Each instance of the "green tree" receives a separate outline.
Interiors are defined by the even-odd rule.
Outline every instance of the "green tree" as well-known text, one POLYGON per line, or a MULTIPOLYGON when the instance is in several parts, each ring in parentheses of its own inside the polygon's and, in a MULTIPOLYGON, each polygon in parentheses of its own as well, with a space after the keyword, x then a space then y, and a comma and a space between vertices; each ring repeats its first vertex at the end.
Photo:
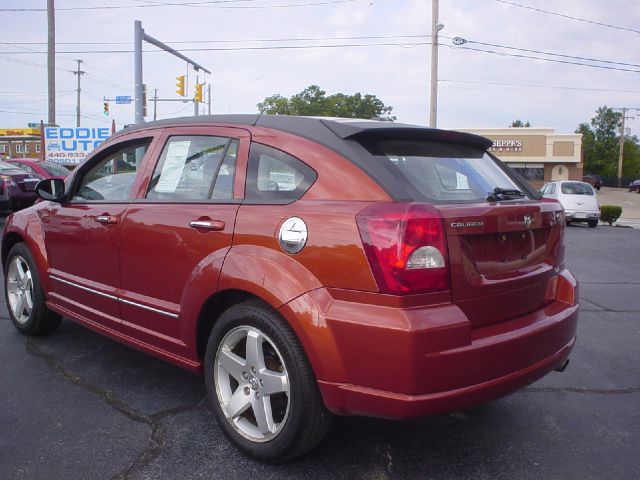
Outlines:
POLYGON ((325 116, 351 118, 380 118, 391 122, 397 118, 391 115, 393 107, 385 106, 383 102, 374 95, 357 93, 353 95, 338 93, 329 96, 316 85, 311 85, 299 93, 295 94, 288 99, 278 94, 268 97, 262 102, 257 105, 259 112, 269 114, 312 116, 325 116))
POLYGON ((609 177, 613 177, 617 176, 617 166, 619 151, 619 140, 618 131, 621 118, 621 114, 612 110, 606 106, 598 107, 595 116, 591 119, 590 124, 585 123, 581 123, 575 133, 583 133, 583 155, 586 172, 598 174, 609 177))
POLYGON ((532 127, 532 126, 528 120, 525 122, 519 119, 517 119, 513 121, 510 126, 511 128, 518 127, 528 127, 526 128, 532 127))

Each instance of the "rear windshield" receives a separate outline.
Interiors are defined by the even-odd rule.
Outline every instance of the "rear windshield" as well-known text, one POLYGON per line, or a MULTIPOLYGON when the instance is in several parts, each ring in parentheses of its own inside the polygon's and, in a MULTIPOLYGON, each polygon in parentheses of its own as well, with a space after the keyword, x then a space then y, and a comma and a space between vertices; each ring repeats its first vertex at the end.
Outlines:
POLYGON ((582 195, 589 195, 593 196, 594 192, 592 188, 589 184, 578 182, 564 182, 561 186, 561 190, 563 194, 582 195))
POLYGON ((47 163, 45 162, 40 164, 42 168, 50 174, 54 176, 65 177, 69 175, 70 171, 64 167, 53 163, 47 163))
POLYGON ((378 161, 387 162, 394 175, 409 183, 412 187, 431 200, 437 202, 473 202, 486 201, 489 195, 497 188, 508 190, 522 190, 496 162, 492 157, 482 150, 464 145, 439 142, 396 140, 381 140, 364 145, 378 161))

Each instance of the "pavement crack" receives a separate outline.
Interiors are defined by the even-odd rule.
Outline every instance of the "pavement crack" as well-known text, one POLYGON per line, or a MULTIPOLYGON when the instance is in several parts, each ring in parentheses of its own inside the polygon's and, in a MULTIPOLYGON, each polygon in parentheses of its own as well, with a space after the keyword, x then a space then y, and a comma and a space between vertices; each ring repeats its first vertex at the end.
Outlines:
POLYGON ((524 391, 531 392, 539 392, 543 393, 548 392, 568 392, 573 393, 596 394, 614 395, 621 394, 627 394, 640 393, 640 387, 634 387, 619 389, 600 389, 577 387, 529 387, 524 389, 524 391))
POLYGON ((114 480, 125 480, 148 465, 151 461, 158 457, 166 439, 166 430, 162 422, 167 417, 198 408, 205 401, 206 396, 191 404, 178 406, 149 415, 137 411, 120 399, 110 390, 95 384, 83 378, 54 356, 43 351, 35 340, 29 336, 26 342, 26 349, 28 353, 44 361, 48 368, 62 377, 69 382, 98 396, 104 403, 113 408, 132 421, 148 425, 151 431, 149 443, 136 458, 133 463, 122 470, 113 477, 114 480))

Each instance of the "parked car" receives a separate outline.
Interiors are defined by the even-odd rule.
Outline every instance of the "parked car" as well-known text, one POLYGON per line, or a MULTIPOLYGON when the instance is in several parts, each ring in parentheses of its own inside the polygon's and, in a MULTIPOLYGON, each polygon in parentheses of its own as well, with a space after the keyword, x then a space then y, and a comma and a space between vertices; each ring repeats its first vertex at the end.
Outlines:
POLYGON ((475 135, 386 122, 261 115, 234 115, 165 120, 127 128, 98 147, 66 180, 44 180, 37 188, 44 201, 9 217, 1 240, 6 296, 13 325, 27 336, 55 331, 62 315, 121 342, 202 375, 219 427, 238 448, 260 461, 283 461, 306 453, 323 439, 335 414, 405 419, 464 409, 513 392, 566 365, 576 337, 578 310, 577 282, 564 263, 564 215, 560 203, 542 198, 487 151, 493 142, 475 135), (130 169, 114 169, 124 159, 137 159, 130 169))
POLYGON ((541 193, 544 197, 558 200, 562 205, 565 211, 565 216, 567 224, 574 222, 586 222, 591 229, 597 227, 600 216, 600 207, 595 193, 592 186, 588 183, 575 181, 557 181, 548 183, 541 188, 541 193))
POLYGON ((597 190, 600 190, 601 187, 603 182, 602 181, 602 177, 598 175, 592 174, 588 174, 583 176, 582 181, 586 183, 588 183, 592 186, 597 190))
POLYGON ((37 183, 43 178, 39 175, 29 173, 7 162, 0 161, 0 212, 5 213, 13 212, 32 205, 38 198, 35 191, 37 183))
POLYGON ((629 192, 635 192, 633 191, 640 193, 640 179, 636 179, 629 184, 629 192))
POLYGON ((7 161, 7 162, 16 166, 30 173, 38 175, 44 179, 55 178, 65 179, 71 171, 61 165, 50 162, 44 162, 27 158, 15 158, 7 161))

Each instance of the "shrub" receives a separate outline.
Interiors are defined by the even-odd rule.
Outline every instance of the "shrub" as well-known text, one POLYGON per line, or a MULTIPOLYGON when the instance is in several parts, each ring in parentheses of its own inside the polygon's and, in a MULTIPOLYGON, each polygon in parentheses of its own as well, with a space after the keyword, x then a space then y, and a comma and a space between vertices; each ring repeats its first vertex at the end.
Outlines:
POLYGON ((617 221, 620 216, 622 212, 622 208, 618 206, 610 205, 602 205, 600 208, 601 216, 601 220, 611 225, 616 221, 617 221))

